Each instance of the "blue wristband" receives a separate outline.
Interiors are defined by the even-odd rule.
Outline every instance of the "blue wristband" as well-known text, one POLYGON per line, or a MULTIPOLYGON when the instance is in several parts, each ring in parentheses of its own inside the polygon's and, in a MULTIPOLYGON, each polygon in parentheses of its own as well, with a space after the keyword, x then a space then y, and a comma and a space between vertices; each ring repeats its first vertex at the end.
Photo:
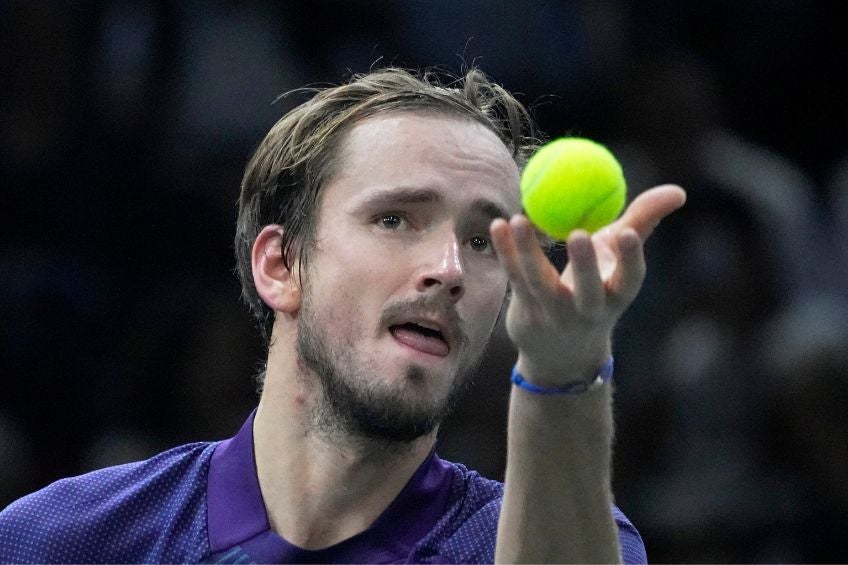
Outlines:
POLYGON ((558 395, 562 394, 571 395, 577 395, 588 391, 597 389, 612 380, 614 365, 614 361, 612 355, 608 360, 599 370, 591 381, 587 382, 579 382, 573 383, 559 387, 554 387, 548 388, 535 385, 525 380, 523 376, 517 371, 517 365, 513 368, 511 379, 514 384, 519 387, 534 394, 549 395, 558 395))

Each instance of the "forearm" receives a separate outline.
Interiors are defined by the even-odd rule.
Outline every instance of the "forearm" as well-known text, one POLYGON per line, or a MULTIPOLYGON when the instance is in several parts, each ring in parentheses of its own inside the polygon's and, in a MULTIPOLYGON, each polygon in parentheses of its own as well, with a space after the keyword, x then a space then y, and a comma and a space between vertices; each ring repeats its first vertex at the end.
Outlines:
POLYGON ((611 474, 611 445, 613 429, 610 386, 605 387, 574 396, 566 395, 544 396, 514 388, 510 403, 507 462, 504 499, 498 527, 496 562, 614 563, 620 560, 617 530, 612 514, 611 474))
MULTIPOLYGON (((559 388, 589 376, 576 369, 592 367, 608 357, 610 336, 620 316, 637 295, 646 274, 643 243, 662 219, 685 203, 685 191, 670 184, 640 193, 618 221, 592 235, 577 229, 567 238, 568 266, 561 274, 549 263, 527 218, 521 215, 492 221, 490 232, 499 260, 508 274, 512 290, 506 321, 507 332, 519 351, 518 368, 528 384, 546 388, 559 388)), ((609 384, 578 395, 539 395, 514 387, 510 408, 506 482, 495 556, 498 562, 619 562, 620 556, 617 528, 612 514, 610 476, 613 425, 609 384)))

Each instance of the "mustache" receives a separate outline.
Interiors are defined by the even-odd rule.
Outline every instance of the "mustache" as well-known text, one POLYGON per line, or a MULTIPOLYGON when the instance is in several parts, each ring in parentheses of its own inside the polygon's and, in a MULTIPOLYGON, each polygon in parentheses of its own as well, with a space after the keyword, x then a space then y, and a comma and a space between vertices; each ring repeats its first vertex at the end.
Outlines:
POLYGON ((464 330, 465 323, 452 303, 440 298, 425 295, 409 299, 399 300, 388 305, 384 308, 380 320, 380 328, 384 327, 397 320, 408 316, 435 317, 441 321, 447 333, 451 335, 456 344, 464 347, 468 341, 468 337, 464 330))

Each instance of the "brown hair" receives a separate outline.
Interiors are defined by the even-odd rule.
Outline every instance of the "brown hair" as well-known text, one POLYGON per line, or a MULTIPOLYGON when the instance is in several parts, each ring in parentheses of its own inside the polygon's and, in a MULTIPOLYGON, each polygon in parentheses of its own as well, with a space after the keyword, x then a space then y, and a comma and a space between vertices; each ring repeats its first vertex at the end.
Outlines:
POLYGON ((299 273, 304 272, 309 249, 314 240, 321 187, 330 180, 341 140, 354 124, 371 115, 391 111, 430 111, 471 119, 487 127, 497 135, 511 152, 520 170, 538 145, 537 132, 528 111, 514 96, 476 69, 471 69, 462 79, 431 70, 419 73, 397 68, 385 68, 365 74, 354 75, 348 83, 333 87, 301 89, 295 92, 314 92, 314 97, 285 114, 269 131, 248 162, 241 186, 235 242, 237 271, 242 287, 242 296, 258 320, 264 341, 269 342, 275 314, 260 298, 254 286, 251 257, 254 241, 263 227, 270 224, 283 225, 282 247, 283 261, 287 268, 299 262, 299 273))

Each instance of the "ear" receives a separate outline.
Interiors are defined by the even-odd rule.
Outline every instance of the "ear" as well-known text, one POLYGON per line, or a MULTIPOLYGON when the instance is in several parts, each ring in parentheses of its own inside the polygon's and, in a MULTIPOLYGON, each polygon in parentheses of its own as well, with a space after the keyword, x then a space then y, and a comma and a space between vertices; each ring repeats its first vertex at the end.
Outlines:
POLYGON ((279 225, 269 225, 264 227, 258 235, 252 247, 252 270, 255 287, 260 297, 272 310, 290 314, 296 313, 300 306, 301 300, 301 291, 295 277, 285 265, 282 256, 282 236, 284 228, 279 225))

